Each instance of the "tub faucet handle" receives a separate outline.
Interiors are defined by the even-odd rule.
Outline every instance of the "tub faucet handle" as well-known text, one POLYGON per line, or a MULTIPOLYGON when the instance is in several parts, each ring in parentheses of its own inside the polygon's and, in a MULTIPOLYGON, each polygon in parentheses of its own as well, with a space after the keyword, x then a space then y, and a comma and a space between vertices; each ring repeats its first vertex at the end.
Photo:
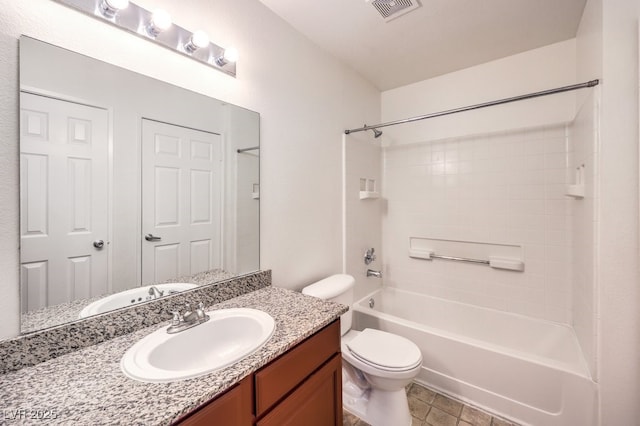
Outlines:
POLYGON ((367 249, 364 256, 364 261, 366 265, 368 265, 374 261, 376 260, 375 249, 373 248, 369 248, 371 249, 367 249))

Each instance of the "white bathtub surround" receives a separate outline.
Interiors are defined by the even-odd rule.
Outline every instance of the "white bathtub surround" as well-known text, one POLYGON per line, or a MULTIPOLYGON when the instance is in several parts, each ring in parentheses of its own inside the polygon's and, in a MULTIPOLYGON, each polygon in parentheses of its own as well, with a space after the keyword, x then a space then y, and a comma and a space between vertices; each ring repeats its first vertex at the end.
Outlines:
POLYGON ((383 242, 385 249, 385 263, 389 265, 385 279, 385 285, 448 299, 564 323, 571 322, 571 200, 564 196, 567 182, 569 133, 565 125, 561 125, 417 143, 384 148, 384 183, 383 194, 389 206, 383 220, 383 242), (432 239, 468 241, 521 246, 525 270, 520 273, 498 270, 479 265, 440 261, 427 262, 409 258, 406 251, 409 239, 416 236, 432 239))
POLYGON ((418 380, 433 388, 523 424, 554 426, 579 424, 585 426, 596 425, 596 386, 590 377, 588 368, 572 328, 555 323, 396 289, 383 289, 363 298, 354 305, 354 318, 357 329, 373 327, 409 338, 421 348, 423 359, 423 367, 418 380), (369 299, 374 299, 374 309, 369 308, 369 299))

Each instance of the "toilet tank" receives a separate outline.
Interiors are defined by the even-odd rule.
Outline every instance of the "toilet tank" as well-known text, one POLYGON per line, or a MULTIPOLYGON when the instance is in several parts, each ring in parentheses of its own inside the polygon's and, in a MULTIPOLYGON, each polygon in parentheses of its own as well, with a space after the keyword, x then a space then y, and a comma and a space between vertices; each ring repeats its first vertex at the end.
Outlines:
POLYGON ((351 306, 353 302, 355 280, 352 276, 345 274, 336 274, 304 287, 302 291, 303 294, 338 303, 349 306, 349 311, 341 316, 341 334, 344 335, 351 328, 352 322, 352 315, 351 306))

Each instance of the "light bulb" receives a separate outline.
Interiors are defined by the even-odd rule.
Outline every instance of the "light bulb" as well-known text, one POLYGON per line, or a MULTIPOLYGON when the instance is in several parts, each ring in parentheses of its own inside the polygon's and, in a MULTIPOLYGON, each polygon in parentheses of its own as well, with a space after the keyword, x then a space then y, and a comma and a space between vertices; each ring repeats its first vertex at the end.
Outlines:
POLYGON ((188 53, 193 53, 195 50, 208 47, 209 45, 209 38, 207 34, 203 31, 200 30, 193 33, 187 43, 185 43, 184 48, 188 53))
POLYGON ((231 47, 227 49, 226 48, 223 56, 225 61, 233 63, 237 62, 237 61, 239 57, 239 53, 237 49, 233 47, 231 47))
POLYGON ((229 63, 235 63, 238 59, 239 55, 237 49, 233 47, 225 49, 223 53, 219 56, 215 58, 215 63, 221 67, 229 63))
POLYGON ((170 28, 172 24, 172 20, 170 15, 166 10, 158 9, 153 12, 150 22, 147 26, 147 31, 150 36, 155 37, 161 32, 166 30, 170 28))
POLYGON ((113 18, 119 11, 127 8, 129 4, 129 0, 100 0, 100 10, 103 15, 108 18, 113 18))

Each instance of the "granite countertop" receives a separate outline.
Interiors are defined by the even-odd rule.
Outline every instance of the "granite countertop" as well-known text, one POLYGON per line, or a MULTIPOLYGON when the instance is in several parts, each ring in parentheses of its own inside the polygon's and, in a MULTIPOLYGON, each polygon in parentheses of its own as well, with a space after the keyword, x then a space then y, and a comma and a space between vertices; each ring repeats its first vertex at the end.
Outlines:
POLYGON ((206 308, 208 310, 241 307, 260 309, 270 314, 276 320, 276 328, 272 337, 260 350, 229 367, 198 378, 166 383, 143 383, 128 378, 120 371, 120 360, 127 349, 144 336, 167 325, 168 321, 42 363, 0 376, 0 424, 12 425, 17 424, 148 425, 167 425, 211 399, 333 321, 348 309, 344 306, 310 297, 285 289, 270 286, 206 308), (50 418, 44 420, 38 419, 38 415, 46 414, 48 409, 50 418))

